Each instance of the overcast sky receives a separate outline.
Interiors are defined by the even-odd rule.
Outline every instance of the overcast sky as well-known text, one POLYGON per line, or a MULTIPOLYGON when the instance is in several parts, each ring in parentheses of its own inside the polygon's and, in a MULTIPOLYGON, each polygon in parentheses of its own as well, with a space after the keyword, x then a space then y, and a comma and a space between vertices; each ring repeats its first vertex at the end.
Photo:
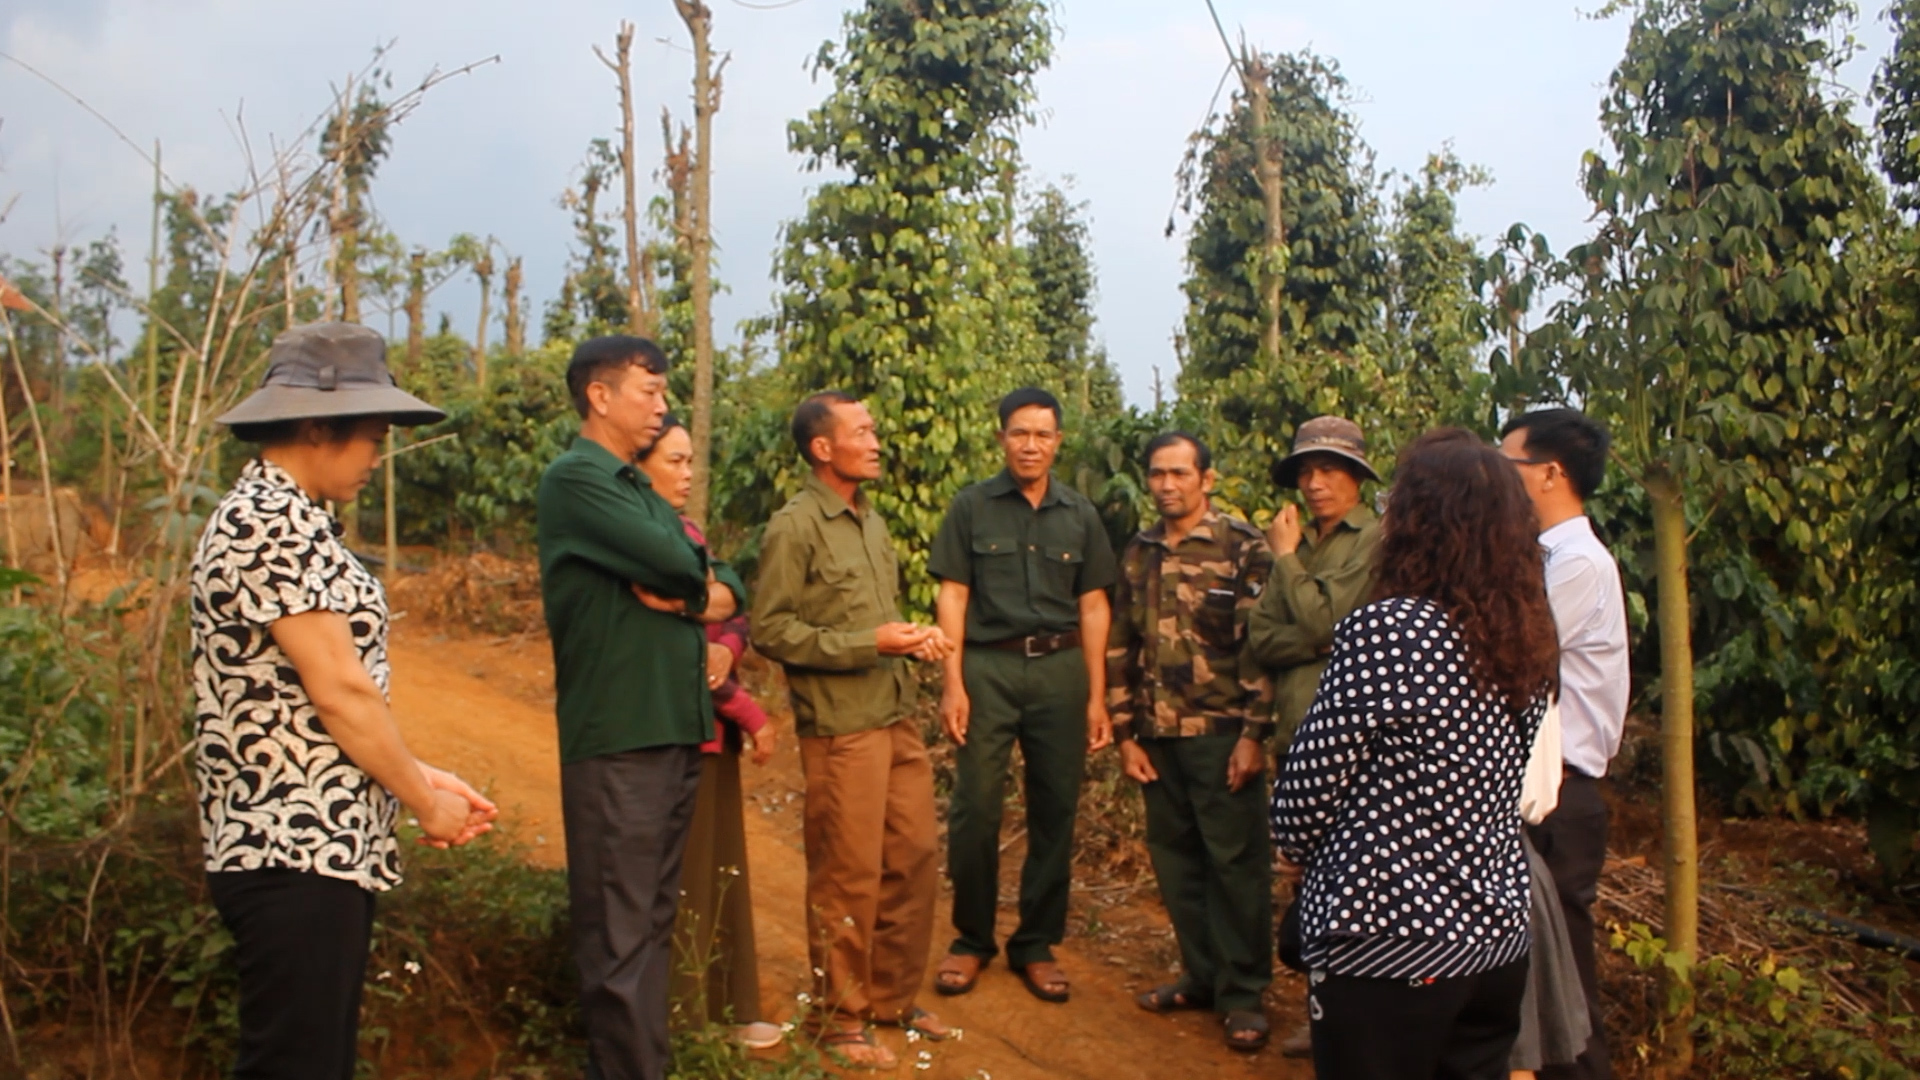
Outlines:
MULTIPOLYGON (((159 138, 171 177, 211 192, 231 188, 240 174, 239 119, 255 144, 300 133, 378 44, 395 43, 386 65, 400 83, 497 54, 501 61, 438 88, 400 130, 375 183, 376 209, 407 245, 441 246, 457 232, 491 234, 526 261, 528 296, 537 311, 558 288, 571 229, 558 201, 591 138, 613 135, 619 118, 612 79, 589 50, 608 47, 621 17, 637 21, 635 62, 644 174, 657 168, 659 108, 689 113, 690 53, 670 0, 578 0, 540 5, 493 0, 5 0, 0 5, 0 52, 39 69, 144 145, 159 138)), ((1269 51, 1308 47, 1337 60, 1353 84, 1361 126, 1382 170, 1416 171, 1428 153, 1450 143, 1462 160, 1488 168, 1495 181, 1462 199, 1466 228, 1485 237, 1526 221, 1561 249, 1581 237, 1586 209, 1575 183, 1581 153, 1599 145, 1597 102, 1626 37, 1624 21, 1593 22, 1568 0, 1216 0, 1223 20, 1269 51)), ((1038 80, 1042 123, 1022 143, 1036 178, 1064 183, 1087 204, 1100 287, 1097 327, 1136 402, 1150 401, 1154 367, 1173 377, 1172 335, 1181 317, 1182 239, 1164 237, 1178 161, 1223 72, 1226 58, 1202 0, 1060 0, 1055 62, 1038 80)), ((823 40, 837 36, 844 2, 715 0, 715 46, 732 53, 716 128, 715 225, 725 294, 716 305, 721 340, 734 340, 737 321, 772 309, 771 263, 781 223, 800 214, 813 178, 786 148, 785 127, 825 94, 804 68, 823 40)), ((32 258, 56 241, 84 242, 117 225, 131 263, 145 258, 150 169, 103 124, 15 63, 0 58, 0 206, 17 199, 0 230, 0 251, 32 258)), ((1887 40, 1871 0, 1860 36, 1866 47, 1845 81, 1862 87, 1887 40)), ((456 281, 434 299, 470 333, 472 285, 456 281)))

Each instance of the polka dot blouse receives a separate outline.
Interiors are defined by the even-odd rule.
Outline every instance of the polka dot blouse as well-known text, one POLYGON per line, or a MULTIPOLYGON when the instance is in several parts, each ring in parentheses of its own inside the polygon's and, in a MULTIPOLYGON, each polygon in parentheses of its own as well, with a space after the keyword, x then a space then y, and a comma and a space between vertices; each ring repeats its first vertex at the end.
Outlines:
POLYGON ((1272 823, 1277 846, 1305 870, 1299 899, 1304 961, 1311 967, 1353 977, 1438 978, 1476 974, 1519 958, 1529 950, 1529 878, 1520 838, 1519 797, 1528 748, 1545 710, 1544 698, 1517 715, 1471 682, 1466 645, 1445 610, 1428 600, 1402 597, 1363 606, 1340 623, 1320 687, 1273 786, 1272 823))

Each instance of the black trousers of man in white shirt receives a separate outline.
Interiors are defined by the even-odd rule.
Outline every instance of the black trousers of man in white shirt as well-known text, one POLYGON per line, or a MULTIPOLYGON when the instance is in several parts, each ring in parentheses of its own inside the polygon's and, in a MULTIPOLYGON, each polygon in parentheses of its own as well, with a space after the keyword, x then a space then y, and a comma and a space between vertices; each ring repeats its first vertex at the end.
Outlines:
POLYGON ((1601 796, 1598 781, 1568 767, 1562 783, 1557 809, 1538 825, 1528 827, 1530 839, 1552 873, 1565 916, 1575 962, 1587 1000, 1592 1029, 1586 1049, 1574 1064, 1549 1065, 1537 1071, 1541 1080, 1608 1080, 1612 1076, 1596 969, 1596 927, 1592 910, 1604 861, 1608 827, 1608 809, 1601 796))

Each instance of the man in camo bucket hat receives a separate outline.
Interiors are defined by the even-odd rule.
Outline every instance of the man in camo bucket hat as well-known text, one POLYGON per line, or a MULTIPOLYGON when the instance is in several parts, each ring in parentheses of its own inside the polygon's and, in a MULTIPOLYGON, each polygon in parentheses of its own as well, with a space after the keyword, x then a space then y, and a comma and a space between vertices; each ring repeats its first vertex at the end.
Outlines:
MULTIPOLYGON (((1271 674, 1274 686, 1276 731, 1273 751, 1282 756, 1313 700, 1332 645, 1334 625, 1370 598, 1375 576, 1375 554, 1379 544, 1379 520, 1361 497, 1361 483, 1380 479, 1366 458, 1366 438, 1357 424, 1341 417, 1321 416, 1299 426, 1291 453, 1273 465, 1272 476, 1278 486, 1299 489, 1309 517, 1303 526, 1299 507, 1291 501, 1277 514, 1268 532, 1274 558, 1271 580, 1249 620, 1248 655, 1271 674)), ((1280 1042, 1285 1056, 1304 1057, 1311 1053, 1310 1026, 1303 1025, 1280 1042)))

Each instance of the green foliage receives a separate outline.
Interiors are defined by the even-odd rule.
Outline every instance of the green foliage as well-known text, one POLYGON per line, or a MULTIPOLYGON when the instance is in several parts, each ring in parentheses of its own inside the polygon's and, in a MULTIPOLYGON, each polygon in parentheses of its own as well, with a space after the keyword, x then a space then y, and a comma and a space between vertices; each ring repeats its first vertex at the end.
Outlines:
MULTIPOLYGON (((112 799, 110 771, 114 748, 114 673, 101 667, 92 650, 111 655, 114 649, 103 633, 85 634, 75 627, 73 640, 33 602, 0 607, 0 805, 13 829, 45 842, 71 842, 87 838, 105 822, 112 799)), ((18 571, 0 569, 0 590, 29 585, 37 579, 18 571)))
POLYGON ((1266 232, 1266 208, 1256 174, 1252 103, 1242 90, 1227 112, 1195 134, 1179 177, 1189 210, 1197 203, 1188 244, 1187 312, 1178 386, 1183 400, 1197 404, 1222 426, 1213 430, 1227 472, 1260 472, 1302 421, 1324 412, 1345 413, 1365 398, 1366 373, 1377 350, 1387 283, 1371 157, 1348 107, 1351 92, 1334 62, 1310 52, 1267 57, 1272 115, 1269 134, 1282 146, 1284 184, 1281 204, 1286 243, 1281 312, 1284 357, 1261 356, 1262 306, 1258 290, 1266 232))
POLYGON ((593 139, 581 168, 578 186, 565 191, 559 204, 571 213, 576 240, 559 293, 546 309, 544 324, 547 341, 573 341, 627 329, 631 315, 629 301, 620 270, 622 259, 615 240, 615 230, 599 203, 621 176, 620 158, 607 139, 593 139))
MULTIPOLYGON (((1818 975, 1770 956, 1755 958, 1714 955, 1693 964, 1691 987, 1679 979, 1667 979, 1666 1023, 1691 1011, 1690 1025, 1696 1040, 1695 1068, 1701 1075, 1755 1077, 1814 1077, 1841 1080, 1908 1080, 1916 1075, 1912 1063, 1920 1060, 1920 1033, 1913 1016, 1858 1015, 1834 1006, 1821 990, 1818 975)), ((1657 971, 1681 962, 1645 924, 1634 924, 1612 934, 1612 947, 1626 953, 1642 971, 1657 971)))
MULTIPOLYGON (((570 445, 580 426, 566 391, 564 371, 571 352, 570 342, 550 342, 520 358, 494 355, 488 387, 479 389, 471 372, 471 346, 452 334, 443 334, 427 339, 419 365, 409 369, 395 348, 392 361, 403 387, 448 411, 447 420, 403 433, 396 465, 400 535, 403 543, 442 543, 458 535, 502 551, 523 551, 533 540, 536 485, 547 466, 570 445), (407 446, 440 439, 411 451, 407 446)), ((360 499, 363 521, 377 520, 384 500, 384 475, 379 471, 360 499)))
POLYGON ((1088 246, 1088 225, 1084 219, 1085 205, 1071 203, 1063 190, 1049 185, 1034 195, 1023 228, 1027 238, 1020 252, 1036 293, 1035 331, 1041 340, 1049 369, 1045 383, 1057 387, 1062 401, 1074 414, 1076 419, 1110 416, 1125 408, 1119 377, 1092 336, 1094 317, 1092 305, 1097 280, 1088 246))
MULTIPOLYGON (((1029 114, 1033 75, 1048 59, 1052 32, 1036 0, 934 0, 917 6, 874 0, 845 17, 845 41, 822 45, 814 67, 834 80, 828 99, 790 127, 789 145, 814 169, 836 169, 847 177, 821 183, 802 218, 787 225, 779 266, 785 287, 780 316, 782 394, 770 409, 786 408, 810 391, 836 386, 864 399, 876 416, 887 448, 887 475, 872 489, 875 503, 893 527, 913 604, 930 608, 934 586, 923 571, 930 541, 953 494, 992 467, 993 400, 1044 363, 1044 346, 1034 329, 1036 297, 1009 238, 1012 200, 989 181, 1017 174, 1012 132, 1029 114)), ((779 490, 790 491, 797 464, 790 452, 762 469, 779 490)))
POLYGON ((1488 279, 1485 261, 1458 226, 1457 196, 1484 176, 1447 153, 1433 155, 1418 176, 1403 182, 1385 210, 1369 151, 1349 110, 1350 92, 1333 61, 1306 52, 1262 58, 1269 75, 1270 134, 1282 146, 1284 237, 1280 356, 1262 353, 1263 310, 1259 292, 1266 238, 1266 207, 1257 178, 1253 106, 1242 92, 1227 113, 1195 134, 1180 179, 1194 217, 1188 243, 1187 316, 1178 389, 1195 426, 1215 441, 1227 502, 1248 512, 1274 509, 1280 496, 1266 480, 1269 464, 1286 453, 1296 426, 1313 416, 1332 413, 1353 418, 1368 432, 1377 466, 1385 472, 1398 446, 1430 427, 1451 423, 1488 425, 1491 416, 1486 370, 1480 358, 1489 320, 1479 296, 1488 279))
MULTIPOLYGON (((1613 428, 1622 458, 1640 479, 1671 477, 1687 491, 1693 572, 1696 699, 1720 778, 1753 799, 1798 810, 1871 809, 1894 784, 1914 784, 1916 737, 1902 713, 1914 690, 1886 646, 1909 607, 1886 545, 1873 542, 1864 511, 1884 505, 1886 437, 1875 437, 1873 421, 1892 422, 1875 387, 1890 374, 1870 349, 1874 282, 1887 255, 1868 239, 1885 226, 1884 198, 1865 161, 1865 139, 1843 102, 1828 97, 1837 28, 1850 9, 1834 0, 1652 0, 1634 6, 1628 46, 1602 107, 1612 155, 1589 154, 1584 181, 1599 220, 1595 237, 1569 252, 1563 274, 1572 294, 1533 345, 1565 379, 1565 391, 1613 428)), ((1651 593, 1651 566, 1628 560, 1629 591, 1651 593)), ((1614 537, 1628 551, 1651 546, 1642 531, 1614 537)))

